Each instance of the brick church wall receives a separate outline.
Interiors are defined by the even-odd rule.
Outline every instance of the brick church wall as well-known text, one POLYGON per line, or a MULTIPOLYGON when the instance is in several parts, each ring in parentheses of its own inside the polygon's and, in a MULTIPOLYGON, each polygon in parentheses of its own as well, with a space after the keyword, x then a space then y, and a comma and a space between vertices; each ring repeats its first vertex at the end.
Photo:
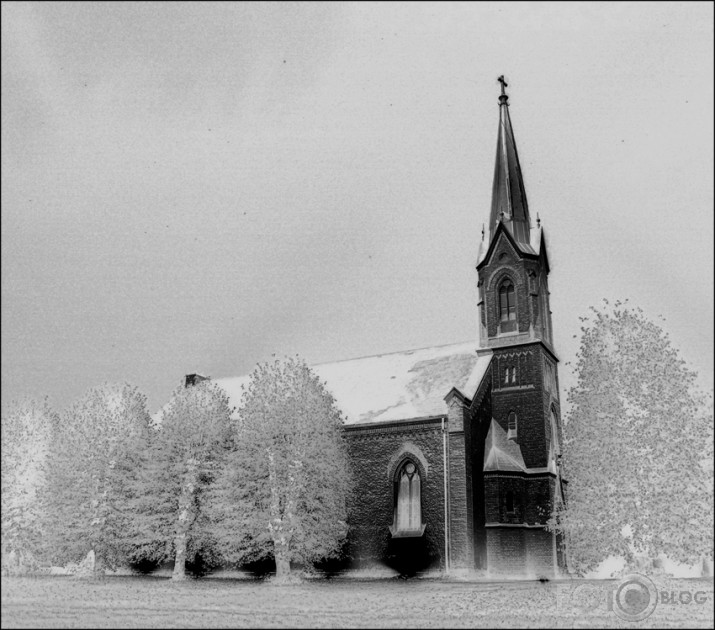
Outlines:
POLYGON ((555 480, 553 476, 547 477, 538 477, 529 479, 527 486, 527 501, 525 507, 525 516, 524 521, 528 524, 544 524, 550 515, 552 503, 552 497, 555 490, 555 480))
POLYGON ((546 577, 553 577, 555 572, 554 557, 553 534, 539 528, 509 527, 487 527, 487 550, 489 575, 493 577, 519 577, 523 578, 546 577))
POLYGON ((490 575, 529 577, 554 576, 554 551, 552 534, 533 525, 544 524, 549 514, 552 493, 555 489, 555 479, 550 475, 535 477, 526 477, 518 473, 502 473, 485 473, 485 498, 486 522, 500 525, 487 527, 487 565, 490 575), (513 511, 507 510, 507 492, 513 495, 513 511))
POLYGON ((495 475, 487 473, 485 477, 486 523, 520 524, 524 523, 529 498, 525 490, 528 484, 522 476, 503 474, 495 475), (507 495, 511 491, 513 499, 513 511, 507 511, 507 495))
POLYGON ((472 568, 474 564, 473 497, 472 488, 472 463, 470 443, 471 435, 470 410, 461 397, 453 397, 448 401, 449 435, 448 466, 449 470, 449 518, 450 568, 472 568))
POLYGON ((450 565, 455 568, 469 568, 472 554, 471 536, 468 527, 469 523, 466 478, 466 465, 464 435, 463 431, 449 434, 449 466, 450 542, 450 565))
POLYGON ((527 553, 526 562, 526 571, 528 576, 543 577, 554 577, 556 569, 555 564, 555 555, 554 534, 538 528, 524 529, 527 553))
POLYGON ((526 557, 524 534, 524 528, 487 528, 487 548, 488 570, 490 576, 523 576, 526 557))
POLYGON ((556 480, 551 476, 543 476, 526 478, 518 473, 486 473, 485 478, 485 495, 486 523, 523 524, 533 525, 545 523, 549 516, 552 503, 551 498, 556 490, 555 486, 556 480), (510 513, 507 509, 507 492, 512 492, 514 508, 510 513))
POLYGON ((352 560, 352 566, 357 568, 379 564, 387 564, 400 570, 405 561, 420 570, 442 567, 444 562, 444 496, 443 441, 440 417, 426 420, 376 425, 348 425, 345 431, 353 467, 356 491, 351 503, 349 521, 351 526, 348 552, 352 560), (426 526, 423 537, 392 540, 389 528, 393 523, 395 502, 393 472, 405 449, 416 457, 421 478, 422 519, 426 526))

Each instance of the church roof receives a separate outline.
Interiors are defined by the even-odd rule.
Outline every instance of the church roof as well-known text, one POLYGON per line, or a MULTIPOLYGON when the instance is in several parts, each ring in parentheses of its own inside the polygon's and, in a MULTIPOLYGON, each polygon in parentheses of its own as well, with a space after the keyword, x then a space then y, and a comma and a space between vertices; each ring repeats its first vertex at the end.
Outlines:
POLYGON ((522 472, 526 471, 526 466, 519 446, 515 441, 508 438, 505 430, 492 418, 485 444, 484 457, 484 471, 513 471, 522 472))
MULTIPOLYGON (((350 425, 366 423, 398 421, 442 415, 448 413, 444 397, 455 387, 469 399, 473 396, 483 377, 491 360, 491 355, 476 356, 477 342, 468 342, 371 356, 311 366, 334 397, 338 406, 346 417, 346 424, 350 425)), ((213 380, 228 394, 232 407, 240 407, 243 385, 248 383, 249 375, 233 378, 221 378, 213 380)))

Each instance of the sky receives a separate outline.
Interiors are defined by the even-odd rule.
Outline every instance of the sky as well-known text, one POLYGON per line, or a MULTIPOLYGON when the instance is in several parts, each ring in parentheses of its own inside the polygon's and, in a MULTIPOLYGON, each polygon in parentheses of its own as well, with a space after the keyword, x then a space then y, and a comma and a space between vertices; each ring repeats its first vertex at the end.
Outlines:
POLYGON ((604 299, 627 299, 661 323, 706 388, 713 385, 713 3, 149 3, 3 3, 2 13, 2 399, 47 396, 58 411, 103 382, 131 382, 147 395, 151 412, 163 404, 186 373, 199 372, 217 378, 244 374, 273 355, 300 354, 311 364, 476 339, 476 259, 483 222, 488 222, 498 121, 499 74, 506 76, 512 121, 533 221, 538 211, 548 244, 552 316, 562 395, 572 382, 582 316, 604 299))

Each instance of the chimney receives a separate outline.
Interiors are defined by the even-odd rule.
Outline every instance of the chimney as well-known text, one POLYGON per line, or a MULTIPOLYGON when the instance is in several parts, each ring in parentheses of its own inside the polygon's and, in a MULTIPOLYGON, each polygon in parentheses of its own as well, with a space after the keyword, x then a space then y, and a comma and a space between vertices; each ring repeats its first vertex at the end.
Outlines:
POLYGON ((210 377, 195 373, 185 375, 185 387, 193 386, 203 381, 211 379, 210 377))

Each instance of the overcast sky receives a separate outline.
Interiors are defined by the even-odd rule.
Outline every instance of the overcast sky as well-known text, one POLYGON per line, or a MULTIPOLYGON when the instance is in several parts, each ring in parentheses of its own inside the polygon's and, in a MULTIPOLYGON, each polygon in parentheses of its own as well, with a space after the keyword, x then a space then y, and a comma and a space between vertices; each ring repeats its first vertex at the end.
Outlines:
POLYGON ((147 393, 152 412, 164 402, 185 373, 196 371, 216 377, 244 374, 273 354, 300 354, 313 363, 470 340, 476 337, 476 258, 482 223, 488 220, 498 120, 498 74, 507 75, 513 125, 533 221, 539 212, 549 247, 551 304, 562 391, 571 383, 568 365, 578 349, 579 317, 603 298, 628 298, 654 318, 661 314, 672 339, 707 387, 713 383, 713 3, 388 3, 6 3, 2 3, 2 398, 46 395, 59 410, 92 386, 126 379, 147 393))

